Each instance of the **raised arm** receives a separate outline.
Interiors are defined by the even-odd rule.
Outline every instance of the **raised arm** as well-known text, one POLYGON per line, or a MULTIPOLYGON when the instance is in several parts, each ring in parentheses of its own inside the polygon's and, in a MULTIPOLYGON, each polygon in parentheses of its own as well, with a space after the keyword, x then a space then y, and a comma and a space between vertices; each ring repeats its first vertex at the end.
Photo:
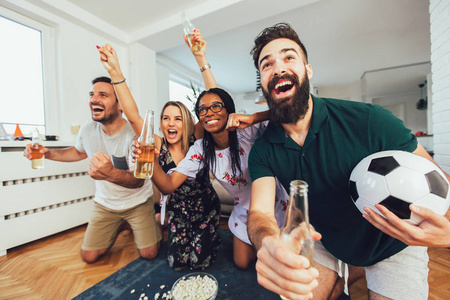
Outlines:
MULTIPOLYGON (((206 42, 202 36, 200 30, 196 29, 194 38, 202 43, 202 48, 198 51, 194 51, 190 48, 187 36, 184 35, 185 42, 188 47, 192 53, 197 62, 199 69, 201 73, 205 88, 207 90, 218 87, 212 72, 211 67, 207 60, 205 55, 207 46, 206 42)), ((197 140, 203 138, 204 129, 198 121, 195 126, 194 136, 197 140)))
POLYGON ((139 110, 125 80, 125 78, 121 70, 118 60, 117 54, 111 45, 107 44, 101 47, 97 46, 100 53, 100 59, 110 76, 120 104, 136 135, 136 136, 140 136, 141 131, 143 123, 143 118, 139 115, 139 110))
POLYGON ((194 38, 202 43, 202 48, 198 51, 194 51, 189 47, 189 43, 187 38, 184 34, 184 38, 187 45, 188 46, 197 62, 199 68, 205 85, 205 89, 207 90, 218 87, 218 86, 211 70, 211 67, 207 60, 205 55, 207 46, 206 42, 202 36, 200 30, 196 29, 194 38))

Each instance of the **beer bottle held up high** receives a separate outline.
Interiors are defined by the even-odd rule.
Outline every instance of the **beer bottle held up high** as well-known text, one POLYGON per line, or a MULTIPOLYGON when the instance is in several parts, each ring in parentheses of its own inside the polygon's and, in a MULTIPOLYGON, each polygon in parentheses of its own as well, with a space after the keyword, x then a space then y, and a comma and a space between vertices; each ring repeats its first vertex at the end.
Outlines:
POLYGON ((198 51, 202 48, 202 43, 194 39, 194 33, 195 27, 186 16, 185 11, 181 11, 180 14, 182 21, 185 35, 188 37, 189 44, 191 49, 194 51, 198 51))
POLYGON ((137 159, 134 172, 134 177, 144 179, 147 178, 151 178, 153 174, 154 152, 155 148, 154 131, 154 112, 151 110, 147 110, 146 113, 140 137, 138 139, 140 146, 141 153, 137 159))

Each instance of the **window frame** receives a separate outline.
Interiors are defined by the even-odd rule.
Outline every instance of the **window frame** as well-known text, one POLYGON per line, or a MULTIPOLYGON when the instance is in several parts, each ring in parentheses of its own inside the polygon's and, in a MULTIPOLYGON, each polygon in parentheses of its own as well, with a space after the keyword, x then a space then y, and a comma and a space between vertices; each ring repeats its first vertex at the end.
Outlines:
POLYGON ((41 32, 42 77, 43 85, 44 124, 45 132, 41 132, 41 134, 50 133, 48 132, 59 134, 59 104, 57 100, 59 82, 56 70, 56 53, 55 28, 49 25, 39 21, 29 16, 15 12, 5 7, 0 6, 0 16, 1 16, 12 21, 41 32))
MULTIPOLYGON (((179 75, 170 74, 169 79, 168 86, 169 84, 169 98, 170 96, 170 81, 181 85, 187 87, 185 88, 190 89, 190 86, 189 88, 191 82, 196 86, 202 91, 205 89, 204 84, 192 78, 190 78, 186 77, 186 78, 178 76, 179 75)), ((195 122, 199 121, 198 120, 193 110, 190 110, 195 122)), ((185 98, 183 98, 184 101, 189 101, 185 98)), ((179 99, 173 99, 179 101, 181 100, 179 99)), ((195 103, 194 101, 194 105, 195 107, 195 103)))

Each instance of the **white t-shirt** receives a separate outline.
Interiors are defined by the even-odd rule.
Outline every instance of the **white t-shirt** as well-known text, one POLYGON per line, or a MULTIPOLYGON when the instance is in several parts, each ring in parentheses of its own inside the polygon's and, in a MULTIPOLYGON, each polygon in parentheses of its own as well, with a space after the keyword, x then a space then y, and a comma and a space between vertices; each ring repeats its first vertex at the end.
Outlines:
MULTIPOLYGON (((252 146, 258 136, 262 133, 268 122, 263 122, 243 129, 238 129, 237 132, 242 173, 232 176, 231 159, 229 148, 215 151, 216 159, 215 170, 210 170, 215 177, 234 199, 234 208, 230 216, 228 224, 230 229, 235 236, 248 244, 251 244, 247 232, 247 223, 250 200, 252 182, 250 178, 248 167, 248 157, 252 146)), ((177 166, 174 170, 190 177, 195 177, 199 169, 202 168, 204 162, 202 140, 197 140, 190 148, 186 156, 177 166)), ((285 214, 289 196, 281 184, 276 180, 275 217, 280 228, 283 224, 285 219, 285 214)))
MULTIPOLYGON (((75 147, 78 151, 86 153, 90 159, 98 152, 102 152, 109 155, 115 168, 130 171, 133 166, 130 147, 133 141, 136 137, 134 132, 128 121, 125 127, 118 134, 111 136, 105 134, 99 122, 88 120, 80 129, 75 147)), ((104 180, 95 180, 96 190, 94 201, 108 208, 115 210, 121 210, 134 207, 146 201, 153 193, 151 181, 146 179, 144 185, 140 188, 126 188, 104 180)))

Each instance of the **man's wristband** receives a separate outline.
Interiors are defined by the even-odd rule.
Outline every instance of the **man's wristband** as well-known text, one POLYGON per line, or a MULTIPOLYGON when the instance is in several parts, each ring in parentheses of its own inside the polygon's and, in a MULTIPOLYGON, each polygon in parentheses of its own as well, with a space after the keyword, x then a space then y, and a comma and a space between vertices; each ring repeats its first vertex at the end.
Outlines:
POLYGON ((211 68, 210 64, 208 62, 207 64, 201 67, 200 66, 200 71, 203 72, 206 70, 211 68))
POLYGON ((122 83, 126 81, 126 78, 123 79, 123 80, 116 82, 111 82, 112 85, 116 85, 122 83))

